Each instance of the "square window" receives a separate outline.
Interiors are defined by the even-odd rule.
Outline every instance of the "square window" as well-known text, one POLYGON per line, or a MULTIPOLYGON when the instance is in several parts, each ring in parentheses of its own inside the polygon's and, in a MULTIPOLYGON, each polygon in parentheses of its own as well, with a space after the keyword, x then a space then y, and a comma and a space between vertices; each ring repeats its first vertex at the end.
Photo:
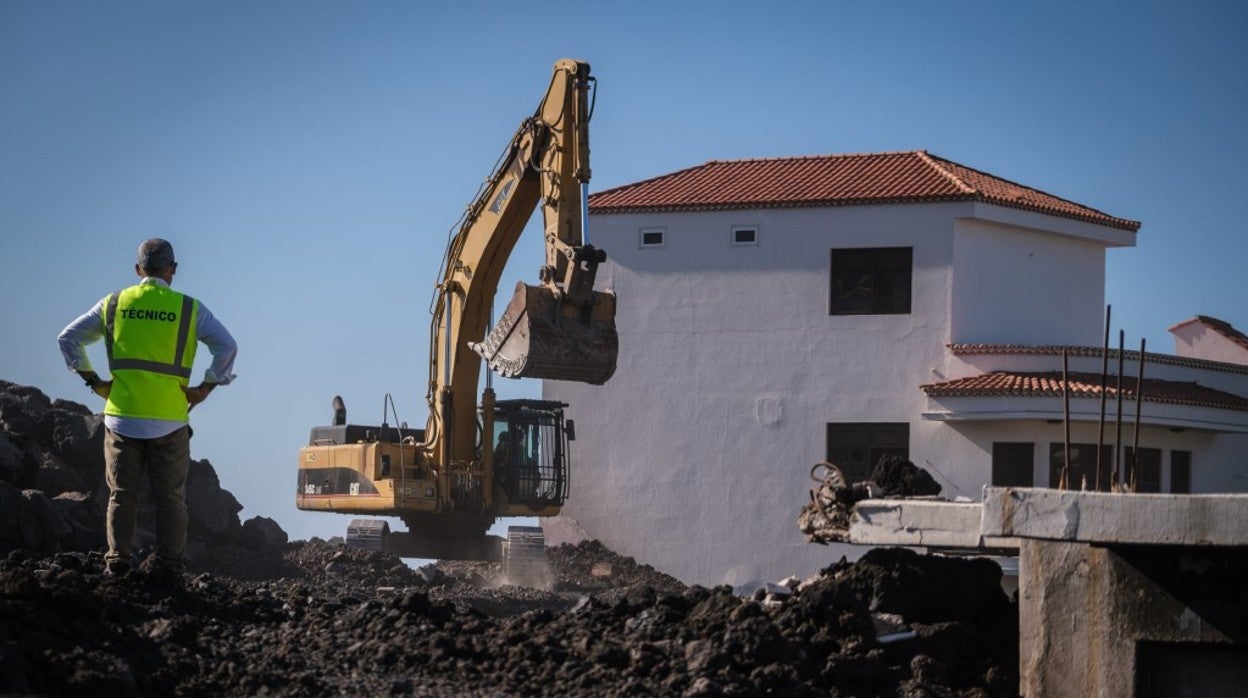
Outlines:
POLYGON ((831 249, 831 288, 829 310, 831 315, 877 314, 909 314, 911 310, 911 294, 913 247, 893 248, 831 249))
POLYGON ((644 228, 640 230, 640 247, 644 248, 655 247, 663 247, 665 243, 665 229, 661 228, 644 228))
POLYGON ((827 447, 827 460, 839 467, 850 482, 858 482, 869 478, 877 462, 886 455, 895 455, 908 460, 909 423, 828 423, 826 427, 827 447))
POLYGON ((758 231, 756 227, 734 227, 732 230, 732 245, 758 245, 758 231))

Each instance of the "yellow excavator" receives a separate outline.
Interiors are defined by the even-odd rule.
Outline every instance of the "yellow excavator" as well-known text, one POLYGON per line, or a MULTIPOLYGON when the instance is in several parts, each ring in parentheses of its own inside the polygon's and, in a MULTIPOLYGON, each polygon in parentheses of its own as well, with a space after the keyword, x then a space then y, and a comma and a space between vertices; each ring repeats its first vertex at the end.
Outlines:
POLYGON ((507 542, 486 533, 498 517, 544 517, 558 514, 569 490, 569 441, 575 438, 573 422, 564 418, 565 403, 539 400, 496 400, 489 373, 480 401, 476 400, 482 362, 504 377, 528 377, 602 384, 614 373, 618 351, 614 293, 594 290, 596 271, 606 254, 585 242, 589 164, 589 126, 596 83, 586 62, 564 59, 554 65, 552 80, 535 114, 523 121, 449 241, 431 309, 427 424, 424 430, 389 425, 371 426, 349 424, 341 398, 334 398, 334 424, 312 428, 309 444, 299 452, 297 504, 299 509, 401 518, 409 530, 392 532, 384 519, 356 519, 347 527, 348 546, 385 550, 406 557, 446 559, 502 559, 504 564, 525 565, 544 547, 540 527, 511 527, 507 542), (540 202, 544 219, 545 258, 536 287, 522 283, 487 337, 486 328, 502 271, 526 223, 540 202))

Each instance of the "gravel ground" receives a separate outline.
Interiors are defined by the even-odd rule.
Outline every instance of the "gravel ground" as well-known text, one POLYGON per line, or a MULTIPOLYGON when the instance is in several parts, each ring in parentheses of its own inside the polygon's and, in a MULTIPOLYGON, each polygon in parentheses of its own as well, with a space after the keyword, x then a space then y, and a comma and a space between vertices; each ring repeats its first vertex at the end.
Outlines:
POLYGON ((444 562, 414 571, 396 558, 312 540, 261 551, 219 549, 208 565, 173 584, 138 571, 119 579, 103 575, 99 553, 63 553, 38 559, 16 550, 0 563, 0 692, 9 695, 452 695, 479 696, 594 695, 831 695, 980 696, 1017 695, 1017 611, 998 586, 1000 573, 992 563, 920 556, 906 550, 873 550, 857 563, 836 563, 784 598, 740 598, 728 588, 691 587, 592 542, 548 550, 554 583, 546 591, 502 584, 496 564, 444 562))

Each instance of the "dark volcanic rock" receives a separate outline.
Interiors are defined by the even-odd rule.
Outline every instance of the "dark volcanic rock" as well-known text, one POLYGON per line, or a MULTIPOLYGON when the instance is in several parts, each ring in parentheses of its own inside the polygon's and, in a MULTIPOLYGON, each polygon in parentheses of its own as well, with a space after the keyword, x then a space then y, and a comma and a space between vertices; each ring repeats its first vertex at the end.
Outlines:
POLYGON ((908 497, 938 495, 942 488, 927 471, 916 466, 911 462, 895 455, 885 455, 877 462, 869 479, 881 487, 885 496, 908 497))
POLYGON ((35 471, 32 484, 32 488, 40 490, 49 496, 56 496, 62 493, 69 492, 91 491, 95 489, 76 470, 49 459, 35 471))
POLYGON ((52 421, 48 414, 52 407, 52 402, 48 397, 36 388, 23 386, 0 380, 0 428, 12 433, 22 434, 41 442, 47 442, 51 436, 52 421))
POLYGON ((232 532, 236 533, 241 526, 238 513, 244 508, 231 493, 221 488, 217 474, 209 461, 205 459, 191 462, 187 477, 186 494, 188 513, 188 530, 210 536, 219 536, 232 532))
POLYGON ((91 495, 83 492, 65 492, 51 499, 52 507, 65 527, 59 542, 62 550, 86 552, 106 548, 104 513, 91 495))
MULTIPOLYGON (((84 551, 104 547, 104 522, 108 496, 104 475, 103 443, 105 430, 102 418, 83 404, 66 400, 52 400, 37 389, 0 380, 0 483, 12 486, 0 492, 0 554, 19 548, 46 553, 60 549, 84 551)), ((195 558, 211 559, 211 547, 238 545, 244 532, 238 515, 243 507, 230 492, 222 488, 213 466, 206 460, 192 460, 188 473, 187 497, 188 519, 188 549, 195 558)), ((153 514, 147 477, 140 483, 139 545, 146 548, 152 545, 153 514)), ((253 524, 248 544, 265 545, 285 543, 286 535, 275 522, 253 524)))
MULTIPOLYGON (((445 562, 417 571, 390 555, 319 541, 289 543, 277 522, 257 516, 240 525, 238 501, 222 488, 208 461, 194 461, 188 486, 190 573, 177 579, 143 565, 121 578, 102 573, 102 492, 66 492, 50 500, 43 493, 0 481, 0 695, 264 695, 633 696, 810 695, 1003 696, 1017 694, 1017 611, 999 589, 1000 572, 991 563, 928 557, 902 550, 873 550, 857 563, 837 563, 774 604, 737 597, 729 587, 689 587, 655 569, 590 542, 548 550, 552 583, 546 590, 507 585, 497 563, 445 562), (915 630, 913 639, 887 644, 876 641, 883 621, 915 630)), ((2 431, 26 420, 34 432, 3 431, 25 464, 34 452, 43 462, 80 471, 67 455, 93 449, 81 440, 98 438, 74 426, 82 411, 0 382, 5 414, 2 431)))
POLYGON ((0 481, 15 485, 19 484, 24 478, 26 474, 26 459, 24 451, 13 442, 5 432, 0 431, 0 481))
POLYGON ((25 517, 26 500, 21 490, 6 482, 0 481, 0 555, 6 554, 10 551, 25 548, 25 542, 23 534, 23 528, 25 517))
POLYGON ((92 414, 84 405, 64 400, 55 400, 50 412, 53 425, 49 449, 64 463, 75 470, 84 481, 84 491, 93 491, 103 486, 104 459, 103 454, 104 429, 102 417, 92 414))
POLYGON ((285 545, 288 541, 288 534, 271 518, 256 516, 242 523, 241 541, 244 546, 254 549, 285 545))
MULTIPOLYGON (((493 586, 486 569, 457 566, 435 587, 426 587, 424 577, 391 556, 313 541, 251 551, 238 547, 245 577, 198 573, 176 587, 140 571, 120 579, 103 576, 100 554, 65 553, 37 561, 16 553, 0 563, 0 627, 11 629, 0 635, 0 693, 70 694, 83 692, 214 695, 385 695, 408 692, 430 695, 1013 695, 1017 688, 1015 667, 992 646, 1009 643, 980 622, 964 618, 928 623, 906 618, 918 635, 909 642, 878 645, 868 610, 873 601, 899 592, 874 586, 925 581, 929 563, 942 569, 946 562, 923 557, 883 556, 862 570, 848 564, 834 565, 775 609, 733 595, 730 587, 661 590, 627 583, 638 578, 626 573, 614 578, 627 586, 563 592, 493 586)), ((625 561, 595 543, 549 551, 555 575, 570 585, 602 584, 604 566, 627 570, 625 561), (580 576, 597 565, 600 574, 580 576)))

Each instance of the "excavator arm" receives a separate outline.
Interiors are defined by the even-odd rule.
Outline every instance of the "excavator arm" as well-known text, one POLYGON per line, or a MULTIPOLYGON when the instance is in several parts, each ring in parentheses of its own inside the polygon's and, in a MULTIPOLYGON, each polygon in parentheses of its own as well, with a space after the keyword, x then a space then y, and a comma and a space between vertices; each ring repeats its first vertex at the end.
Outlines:
POLYGON ((590 176, 588 131, 593 81, 588 63, 565 59, 555 63, 551 83, 535 114, 522 122, 485 186, 470 206, 461 225, 448 245, 442 279, 436 289, 431 330, 429 391, 430 415, 425 441, 433 462, 471 459, 476 449, 476 393, 482 358, 501 376, 571 380, 600 384, 613 374, 619 346, 614 324, 615 296, 593 290, 597 267, 606 255, 584 242, 586 188, 590 176), (488 338, 484 335, 502 271, 524 227, 540 203, 544 218, 545 263, 539 270, 539 286, 521 284, 488 338))

